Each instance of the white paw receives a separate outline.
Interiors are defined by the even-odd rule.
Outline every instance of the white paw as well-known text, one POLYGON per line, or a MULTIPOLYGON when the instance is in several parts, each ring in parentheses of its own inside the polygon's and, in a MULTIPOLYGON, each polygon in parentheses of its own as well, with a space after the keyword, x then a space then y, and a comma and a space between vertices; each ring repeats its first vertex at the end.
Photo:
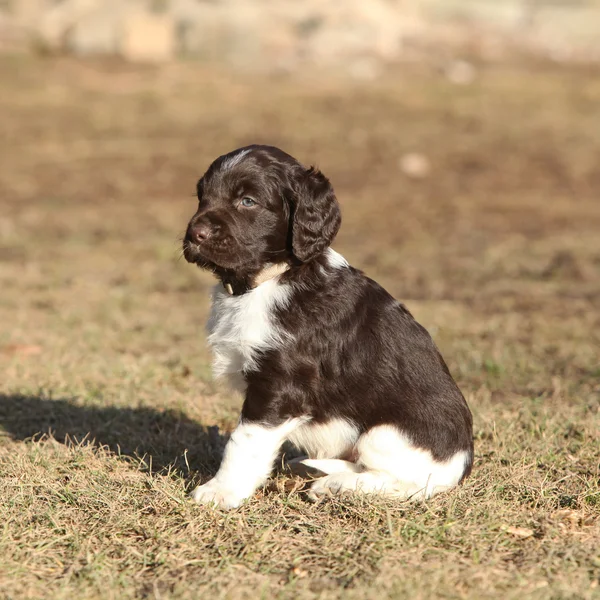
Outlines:
POLYGON ((314 482, 307 494, 309 499, 315 502, 317 502, 326 497, 330 497, 353 491, 346 480, 345 473, 338 473, 322 477, 314 482))
POLYGON ((350 493, 377 494, 406 499, 420 491, 414 484, 397 481, 384 473, 368 472, 338 472, 319 479, 313 483, 308 493, 309 500, 317 501, 327 496, 332 496, 350 493))
POLYGON ((190 497, 198 504, 212 504, 219 508, 230 509, 240 506, 245 498, 241 498, 232 491, 222 487, 213 479, 205 484, 197 487, 190 493, 190 497))

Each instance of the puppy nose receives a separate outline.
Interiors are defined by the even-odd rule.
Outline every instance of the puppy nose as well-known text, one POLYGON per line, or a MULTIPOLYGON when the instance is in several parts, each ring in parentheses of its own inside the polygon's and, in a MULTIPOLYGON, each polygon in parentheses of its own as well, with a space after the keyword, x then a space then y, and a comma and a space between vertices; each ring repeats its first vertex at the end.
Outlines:
POLYGON ((192 228, 191 233, 192 238, 194 242, 199 243, 203 242, 211 236, 211 228, 207 225, 197 225, 192 228))

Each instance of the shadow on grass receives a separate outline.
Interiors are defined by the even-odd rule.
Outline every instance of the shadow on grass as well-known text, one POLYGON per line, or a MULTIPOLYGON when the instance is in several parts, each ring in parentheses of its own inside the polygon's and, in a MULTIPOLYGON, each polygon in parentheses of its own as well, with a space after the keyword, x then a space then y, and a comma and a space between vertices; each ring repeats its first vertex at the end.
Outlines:
POLYGON ((183 413, 170 410, 162 412, 146 407, 141 408, 80 406, 75 399, 64 398, 60 399, 20 395, 0 394, 0 428, 15 440, 26 440, 42 434, 50 434, 58 441, 88 442, 106 446, 116 453, 134 458, 143 458, 145 463, 155 471, 171 465, 187 473, 186 455, 190 469, 199 471, 202 476, 214 475, 218 467, 226 439, 216 427, 206 427, 190 419, 183 413))

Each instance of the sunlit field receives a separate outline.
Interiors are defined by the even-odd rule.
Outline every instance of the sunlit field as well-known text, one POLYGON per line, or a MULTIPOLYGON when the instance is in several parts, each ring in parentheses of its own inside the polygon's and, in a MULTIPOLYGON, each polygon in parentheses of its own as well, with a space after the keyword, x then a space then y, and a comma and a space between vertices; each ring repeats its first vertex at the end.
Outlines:
POLYGON ((109 62, 78 63, 63 59, 4 58, 0 67, 0 598, 45 598, 344 598, 593 599, 600 595, 600 71, 538 65, 484 68, 471 85, 454 85, 429 66, 402 68, 378 82, 268 78, 224 74, 189 64, 144 68, 109 62), (195 207, 195 182, 215 156, 252 142, 276 144, 307 164, 316 163, 332 180, 343 210, 343 225, 333 247, 404 302, 435 339, 473 411, 476 458, 472 476, 458 489, 420 504, 348 497, 311 504, 299 481, 281 474, 242 507, 228 513, 193 504, 185 493, 216 470, 227 435, 235 425, 242 400, 212 379, 204 329, 212 278, 180 259, 180 238, 195 207), (409 169, 408 153, 418 153, 422 169, 409 169))

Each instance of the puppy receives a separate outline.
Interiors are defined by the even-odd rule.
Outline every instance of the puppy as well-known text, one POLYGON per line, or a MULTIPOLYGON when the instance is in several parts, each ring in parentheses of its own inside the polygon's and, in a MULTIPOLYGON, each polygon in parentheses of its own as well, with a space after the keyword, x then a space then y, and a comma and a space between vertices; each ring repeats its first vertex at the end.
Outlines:
POLYGON ((214 353, 214 376, 224 376, 245 396, 240 419, 226 446, 222 463, 215 477, 191 493, 197 503, 212 503, 224 508, 237 507, 267 480, 283 442, 288 440, 309 456, 302 464, 324 475, 313 483, 308 495, 313 499, 346 492, 379 493, 404 498, 426 498, 457 485, 469 475, 473 462, 472 417, 466 402, 430 336, 404 306, 330 247, 341 224, 340 208, 329 180, 315 168, 307 168, 276 147, 251 145, 217 158, 197 184, 198 208, 188 225, 183 245, 186 260, 214 273, 219 281, 214 292, 208 341, 214 353))

